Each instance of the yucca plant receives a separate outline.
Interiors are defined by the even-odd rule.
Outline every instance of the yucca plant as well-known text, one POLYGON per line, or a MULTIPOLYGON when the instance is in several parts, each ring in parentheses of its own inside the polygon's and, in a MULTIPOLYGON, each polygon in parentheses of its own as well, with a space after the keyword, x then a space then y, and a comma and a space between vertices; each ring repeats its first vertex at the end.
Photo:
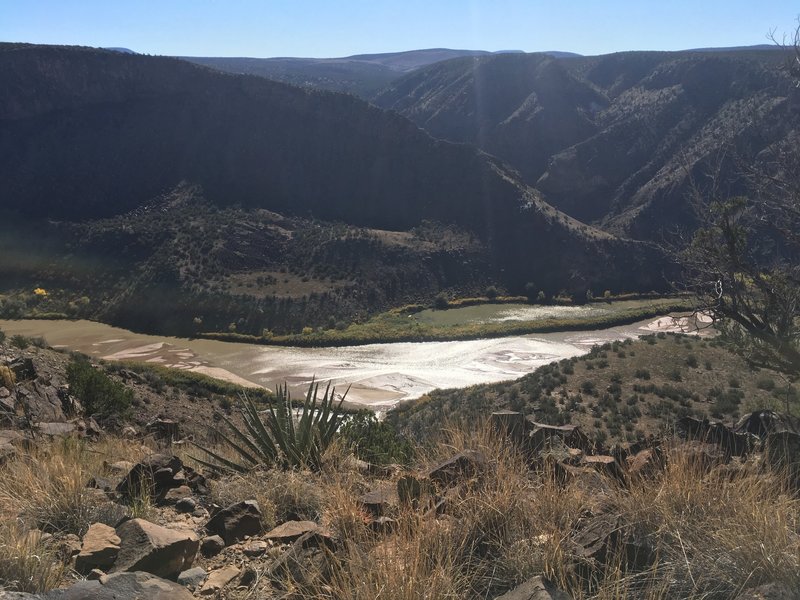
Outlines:
POLYGON ((210 457, 208 461, 192 457, 200 463, 217 470, 243 473, 259 466, 276 466, 284 469, 307 468, 319 471, 323 454, 333 440, 343 416, 341 406, 347 391, 336 404, 334 390, 329 382, 321 399, 317 397, 319 384, 312 381, 298 417, 294 417, 291 397, 286 384, 277 387, 275 399, 269 406, 263 417, 254 403, 245 393, 240 394, 241 411, 244 427, 240 427, 224 415, 219 415, 228 430, 228 435, 219 428, 214 429, 216 435, 237 455, 238 459, 229 459, 203 446, 194 444, 210 457))

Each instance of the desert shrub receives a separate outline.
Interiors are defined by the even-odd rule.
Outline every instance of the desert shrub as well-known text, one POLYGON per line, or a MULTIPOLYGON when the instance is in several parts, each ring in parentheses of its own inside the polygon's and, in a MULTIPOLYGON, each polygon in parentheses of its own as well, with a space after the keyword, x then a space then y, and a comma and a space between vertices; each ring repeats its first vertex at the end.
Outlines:
POLYGON ((340 428, 340 434, 343 440, 350 445, 358 458, 374 464, 388 464, 393 463, 408 464, 413 457, 413 445, 406 439, 399 435, 393 426, 387 422, 378 420, 372 411, 364 410, 349 417, 340 428))
POLYGON ((689 354, 686 358, 685 362, 688 367, 693 368, 697 368, 698 366, 698 361, 697 357, 693 354, 689 354))
POLYGON ((11 336, 10 341, 11 345, 21 350, 27 349, 31 344, 30 339, 25 336, 18 334, 11 336))
POLYGON ((649 370, 645 369, 636 369, 635 374, 634 374, 636 378, 645 380, 649 380, 651 377, 649 370))
POLYGON ((767 376, 759 376, 756 381, 756 386, 760 389, 767 391, 771 391, 775 389, 776 385, 774 381, 771 377, 767 376))
POLYGON ((71 394, 78 398, 87 414, 97 415, 105 419, 117 417, 124 417, 128 415, 134 392, 122 384, 108 377, 105 373, 91 365, 87 359, 74 357, 67 367, 67 380, 71 394))
POLYGON ((495 299, 498 295, 498 291, 496 287, 494 286, 490 286, 486 288, 485 292, 485 296, 490 299, 495 299))

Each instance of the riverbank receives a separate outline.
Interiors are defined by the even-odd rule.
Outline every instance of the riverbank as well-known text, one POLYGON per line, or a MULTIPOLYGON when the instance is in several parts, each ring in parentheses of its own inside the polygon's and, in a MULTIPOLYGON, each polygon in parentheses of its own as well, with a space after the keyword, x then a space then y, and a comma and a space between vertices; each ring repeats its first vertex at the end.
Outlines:
MULTIPOLYGON (((354 346, 384 343, 461 341, 535 334, 603 329, 631 324, 643 320, 677 312, 684 312, 693 309, 689 298, 669 298, 615 301, 602 304, 610 309, 603 313, 572 317, 544 317, 527 320, 491 320, 446 324, 423 322, 414 316, 428 307, 404 307, 382 313, 363 323, 353 323, 343 329, 307 330, 299 334, 254 336, 229 332, 206 332, 198 334, 199 338, 230 342, 311 348, 315 347, 354 346), (616 308, 621 304, 625 304, 626 308, 616 308)), ((454 302, 450 308, 438 312, 445 313, 458 308, 479 305, 478 298, 469 301, 454 302)), ((494 301, 486 300, 484 304, 508 305, 518 302, 517 298, 494 301)))

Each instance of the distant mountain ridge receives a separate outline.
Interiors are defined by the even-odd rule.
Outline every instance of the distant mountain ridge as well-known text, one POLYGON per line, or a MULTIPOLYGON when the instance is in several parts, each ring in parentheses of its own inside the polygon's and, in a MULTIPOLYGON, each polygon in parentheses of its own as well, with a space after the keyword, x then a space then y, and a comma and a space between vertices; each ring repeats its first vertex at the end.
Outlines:
POLYGON ((665 289, 664 259, 654 247, 616 238, 577 221, 554 209, 498 160, 469 145, 436 140, 407 119, 347 95, 299 88, 259 77, 226 74, 173 58, 141 56, 91 48, 0 44, 0 202, 1 224, 19 223, 6 236, 25 227, 41 234, 24 237, 0 253, 0 286, 64 286, 82 298, 85 288, 75 289, 78 280, 91 288, 103 273, 89 277, 60 267, 24 267, 59 263, 51 254, 33 261, 18 258, 37 255, 35 247, 54 248, 55 257, 78 255, 80 268, 112 259, 118 278, 106 286, 115 292, 91 316, 126 324, 154 323, 169 304, 173 333, 192 326, 190 307, 202 302, 218 327, 241 317, 251 333, 279 323, 285 329, 326 319, 325 304, 333 304, 344 318, 421 298, 429 302, 440 289, 478 290, 489 281, 517 294, 531 281, 549 295, 563 291, 584 298, 587 291, 665 289), (263 287, 277 294, 283 280, 306 292, 288 297, 264 296, 263 287), (198 295, 210 277, 219 286, 212 296, 198 295), (224 214, 231 237, 214 229, 224 214))
MULTIPOLYGON (((184 60, 231 73, 256 75, 295 85, 349 93, 366 99, 403 74, 435 63, 467 56, 483 56, 497 54, 521 53, 514 50, 506 50, 495 53, 479 50, 467 50, 439 48, 386 53, 364 54, 336 58, 273 57, 269 58, 231 57, 178 57, 184 60)), ((571 53, 552 53, 562 55, 571 53)))
MULTIPOLYGON (((403 114, 438 138, 471 143, 511 165, 552 204, 580 220, 599 224, 608 231, 632 237, 659 240, 667 230, 682 226, 691 228, 693 217, 686 198, 690 177, 701 178, 719 156, 727 154, 726 179, 736 181, 731 149, 749 161, 764 151, 788 142, 798 129, 798 90, 780 69, 785 54, 778 51, 746 48, 724 51, 630 52, 591 57, 554 58, 539 54, 468 57, 430 65, 398 78, 373 98, 374 104, 403 114)), ((730 193, 742 193, 746 190, 733 186, 730 193)))

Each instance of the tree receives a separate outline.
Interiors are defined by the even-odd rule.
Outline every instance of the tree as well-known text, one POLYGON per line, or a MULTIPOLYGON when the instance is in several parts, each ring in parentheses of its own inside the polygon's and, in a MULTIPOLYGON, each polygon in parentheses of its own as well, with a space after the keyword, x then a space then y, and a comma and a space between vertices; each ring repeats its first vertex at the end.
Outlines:
POLYGON ((754 365, 777 369, 793 379, 800 377, 800 109, 800 26, 797 26, 787 56, 786 69, 794 83, 787 88, 785 117, 794 121, 790 134, 750 159, 737 161, 736 176, 740 179, 739 186, 747 195, 730 195, 731 183, 721 176, 722 169, 711 170, 701 183, 694 181, 692 186, 696 212, 701 222, 690 243, 678 256, 684 268, 684 288, 692 292, 698 300, 697 310, 710 316, 726 338, 754 365))

